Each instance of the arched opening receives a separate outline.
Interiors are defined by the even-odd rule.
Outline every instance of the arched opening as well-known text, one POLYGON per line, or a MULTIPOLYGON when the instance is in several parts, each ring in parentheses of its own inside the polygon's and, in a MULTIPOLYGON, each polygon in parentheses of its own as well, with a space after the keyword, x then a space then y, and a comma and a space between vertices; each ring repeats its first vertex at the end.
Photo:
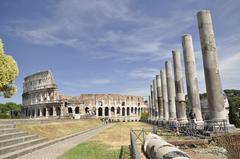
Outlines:
POLYGON ((131 114, 135 113, 134 112, 134 108, 132 106, 131 108, 131 114))
POLYGON ((53 110, 52 106, 49 110, 49 115, 52 116, 53 114, 53 110))
POLYGON ((140 108, 138 108, 138 115, 140 115, 140 108))
POLYGON ((127 108, 127 116, 131 115, 130 114, 130 110, 128 106, 127 108))
POLYGON ((135 106, 135 114, 137 114, 137 108, 135 106))
POLYGON ((143 108, 141 108, 141 113, 143 113, 143 108))
POLYGON ((117 107, 117 114, 120 114, 120 107, 117 107))
POLYGON ((109 116, 109 108, 107 107, 105 107, 105 116, 109 116))
POLYGON ((98 101, 98 106, 103 106, 103 102, 102 101, 98 101))
POLYGON ((36 111, 32 110, 32 115, 31 113, 32 117, 34 117, 35 113, 35 112, 36 111))
POLYGON ((98 116, 102 116, 103 115, 101 106, 99 109, 98 107, 98 116))
POLYGON ((122 108, 122 116, 125 116, 125 108, 122 108))
POLYGON ((46 108, 43 108, 43 114, 42 112, 43 116, 46 116, 46 108))
POLYGON ((37 116, 40 116, 40 109, 38 109, 37 112, 37 116))
POLYGON ((68 107, 68 113, 70 114, 74 113, 73 112, 71 107, 68 107))
POLYGON ((123 103, 120 105, 125 106, 125 102, 121 102, 123 103))
POLYGON ((61 110, 59 106, 58 108, 57 106, 56 111, 57 116, 60 116, 61 114, 61 110))
POLYGON ((76 107, 75 110, 75 114, 79 114, 80 112, 79 107, 76 107))
POLYGON ((89 114, 89 108, 87 106, 85 109, 85 114, 89 114))
POLYGON ((115 108, 113 107, 111 107, 111 115, 115 115, 115 108))

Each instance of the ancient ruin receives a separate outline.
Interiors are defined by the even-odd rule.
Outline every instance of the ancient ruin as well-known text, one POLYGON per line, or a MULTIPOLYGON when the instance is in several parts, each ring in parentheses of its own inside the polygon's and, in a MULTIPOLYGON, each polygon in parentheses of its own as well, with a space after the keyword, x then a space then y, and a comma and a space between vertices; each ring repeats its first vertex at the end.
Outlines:
POLYGON ((107 118, 114 121, 139 121, 141 113, 147 111, 148 105, 144 100, 144 98, 139 96, 135 96, 115 94, 82 94, 79 96, 70 96, 60 95, 57 91, 57 85, 51 72, 52 71, 43 71, 31 75, 24 78, 22 101, 23 106, 22 113, 22 117, 29 118, 72 118, 77 119, 89 117, 98 118, 107 118))

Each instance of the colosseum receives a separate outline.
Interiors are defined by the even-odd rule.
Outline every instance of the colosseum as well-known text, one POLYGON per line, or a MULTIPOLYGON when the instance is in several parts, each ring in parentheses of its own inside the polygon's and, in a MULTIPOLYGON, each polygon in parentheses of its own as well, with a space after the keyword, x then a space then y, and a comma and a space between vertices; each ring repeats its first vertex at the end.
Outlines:
POLYGON ((71 118, 76 119, 93 117, 91 118, 107 118, 114 121, 139 121, 141 113, 147 111, 148 105, 144 98, 140 96, 135 96, 115 94, 82 94, 79 96, 67 96, 58 94, 57 90, 57 86, 53 74, 49 71, 43 71, 28 76, 24 78, 22 100, 22 117, 27 118, 71 118))

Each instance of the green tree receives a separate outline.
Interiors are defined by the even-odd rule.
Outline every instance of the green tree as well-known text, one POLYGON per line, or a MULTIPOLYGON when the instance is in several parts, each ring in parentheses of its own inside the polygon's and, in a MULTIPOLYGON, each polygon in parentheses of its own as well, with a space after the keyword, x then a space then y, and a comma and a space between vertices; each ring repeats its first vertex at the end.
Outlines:
POLYGON ((10 98, 14 93, 15 95, 16 90, 16 86, 14 82, 15 81, 17 77, 19 72, 18 67, 16 62, 13 58, 13 57, 6 55, 4 51, 4 46, 2 41, 0 38, 0 96, 4 96, 4 98, 10 98))
POLYGON ((17 104, 13 102, 9 102, 4 104, 0 103, 0 118, 20 118, 21 108, 21 104, 17 104))

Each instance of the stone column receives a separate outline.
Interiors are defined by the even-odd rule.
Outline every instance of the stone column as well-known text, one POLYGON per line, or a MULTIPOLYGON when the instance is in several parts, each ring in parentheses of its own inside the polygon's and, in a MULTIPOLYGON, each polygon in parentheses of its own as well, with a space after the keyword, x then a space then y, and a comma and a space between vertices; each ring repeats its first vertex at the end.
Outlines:
POLYGON ((96 116, 98 119, 98 107, 96 107, 96 116))
POLYGON ((172 51, 173 57, 174 75, 175 79, 175 83, 176 99, 176 104, 177 118, 180 123, 184 123, 183 124, 188 122, 186 114, 186 105, 185 101, 184 86, 184 82, 182 73, 182 69, 180 53, 179 51, 174 50, 172 51))
MULTIPOLYGON (((151 120, 151 96, 147 97, 150 99, 148 101, 149 105, 148 115, 149 114, 148 120, 151 120)), ((136 113, 137 115, 137 112, 136 113)))
POLYGON ((160 75, 156 75, 156 79, 157 91, 157 96, 158 108, 158 112, 159 120, 161 120, 162 122, 163 118, 163 102, 162 95, 161 84, 161 80, 160 75))
POLYGON ((169 119, 169 115, 168 102, 167 89, 166 76, 165 69, 162 69, 160 73, 161 75, 161 83, 163 102, 163 110, 164 108, 163 114, 164 112, 163 116, 163 120, 165 121, 168 121, 169 119))
POLYGON ((39 111, 39 117, 42 118, 42 108, 39 108, 40 113, 39 111))
POLYGON ((154 78, 153 83, 153 87, 154 101, 154 111, 155 109, 154 114, 154 120, 157 121, 158 119, 158 109, 157 94, 157 90, 156 81, 154 78))
POLYGON ((198 84, 198 80, 197 75, 195 58, 191 35, 185 35, 183 36, 182 37, 182 43, 184 59, 185 67, 186 80, 188 96, 191 112, 191 110, 195 113, 197 122, 201 122, 203 121, 202 118, 201 108, 199 92, 198 84))
POLYGON ((170 61, 166 61, 165 64, 166 71, 167 87, 168 97, 169 113, 169 122, 177 122, 176 112, 175 95, 174 86, 174 82, 172 72, 172 65, 170 61))
POLYGON ((46 106, 46 118, 50 117, 49 116, 49 110, 46 106))
POLYGON ((35 108, 34 111, 34 118, 37 118, 37 108, 35 108))
POLYGON ((151 95, 151 119, 153 122, 154 118, 154 100, 153 87, 151 83, 150 87, 151 95))
POLYGON ((210 11, 206 10, 201 10, 197 15, 199 32, 201 44, 203 60, 204 71, 205 75, 206 88, 207 92, 208 104, 210 115, 210 119, 213 120, 221 120, 226 119, 226 114, 224 106, 224 99, 222 87, 221 82, 219 69, 217 55, 217 50, 216 45, 213 28, 211 16, 210 11))
POLYGON ((57 116, 56 115, 56 107, 54 106, 52 107, 53 111, 53 117, 57 116))

